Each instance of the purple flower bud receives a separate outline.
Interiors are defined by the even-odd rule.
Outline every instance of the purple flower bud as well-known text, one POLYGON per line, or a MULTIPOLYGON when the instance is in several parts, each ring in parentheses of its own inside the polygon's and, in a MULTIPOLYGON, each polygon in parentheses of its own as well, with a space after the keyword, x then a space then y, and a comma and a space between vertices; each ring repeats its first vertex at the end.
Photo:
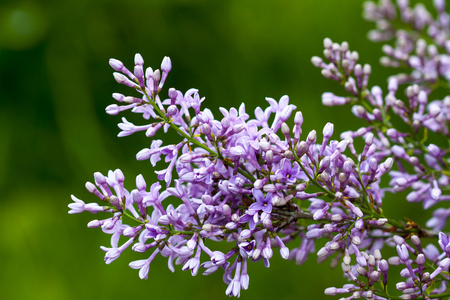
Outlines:
POLYGON ((450 264, 450 258, 444 258, 439 264, 439 265, 443 270, 447 270, 449 268, 450 264))
POLYGON ((419 265, 424 265, 426 261, 425 256, 425 255, 421 253, 417 256, 416 261, 416 263, 419 265))
MULTIPOLYGON (((95 193, 97 195, 98 190, 94 184, 90 182, 86 182, 85 186, 87 190, 91 193, 95 193)), ((103 198, 105 197, 100 197, 103 198)))
POLYGON ((94 220, 90 221, 87 225, 88 228, 97 228, 103 225, 103 222, 98 220, 94 220))
MULTIPOLYGON (((215 230, 220 229, 220 226, 211 224, 207 223, 209 224, 204 224, 202 227, 203 230, 209 232, 215 230)), ((163 216, 159 219, 159 223, 163 224, 164 225, 168 225, 160 219, 163 219, 161 218, 166 216, 163 216)))
POLYGON ((357 217, 362 218, 364 214, 363 213, 360 209, 351 203, 350 201, 346 200, 345 201, 346 204, 349 208, 357 217))
POLYGON ((273 159, 273 155, 274 155, 272 150, 268 150, 266 153, 266 156, 265 157, 267 162, 270 163, 271 163, 273 159))
MULTIPOLYGON (((178 114, 179 111, 177 106, 175 105, 170 105, 167 109, 167 116, 173 116, 177 114, 178 114)), ((205 129, 202 128, 202 131, 205 135, 205 129)), ((204 124, 202 125, 206 125, 208 124, 204 124)))
POLYGON ((334 287, 328 287, 330 288, 326 288, 324 292, 325 295, 333 296, 337 295, 337 291, 338 289, 334 287))
POLYGON ((237 228, 238 226, 238 225, 237 221, 232 221, 234 222, 229 222, 225 225, 226 229, 231 230, 233 230, 237 228))
POLYGON ((167 73, 171 71, 172 66, 171 59, 169 57, 165 56, 163 60, 161 65, 161 69, 163 72, 167 72, 167 73))
POLYGON ((429 272, 425 272, 422 277, 422 282, 427 283, 431 281, 431 277, 429 272))
POLYGON ((140 55, 142 54, 136 53, 135 56, 134 60, 135 64, 135 65, 142 66, 144 65, 144 61, 142 56, 140 55))
POLYGON ((263 189, 265 192, 270 193, 275 193, 277 190, 275 185, 273 184, 268 184, 264 186, 263 189))
POLYGON ((367 262, 365 256, 362 254, 366 254, 364 252, 360 252, 358 248, 355 244, 352 243, 351 246, 354 251, 356 255, 356 261, 360 266, 365 267, 367 266, 367 262))
POLYGON ((281 127, 281 131, 283 135, 288 136, 289 136, 290 132, 290 128, 289 128, 288 124, 284 123, 282 123, 281 127))
POLYGON ((390 156, 383 164, 386 170, 390 170, 392 167, 394 161, 390 156))
POLYGON ((161 78, 161 74, 159 69, 155 70, 153 73, 153 77, 152 75, 153 80, 155 83, 159 82, 161 78))
POLYGON ((405 282, 399 282, 395 284, 397 285, 396 286, 397 290, 403 291, 404 290, 407 288, 408 288, 409 284, 408 286, 405 282))
POLYGON ((329 79, 333 79, 333 73, 331 73, 331 71, 327 69, 323 69, 322 68, 321 73, 325 78, 329 79))
POLYGON ((399 258, 404 262, 408 260, 409 258, 409 253, 405 244, 400 244, 402 245, 397 245, 396 248, 399 255, 399 258))
POLYGON ((402 237, 398 235, 394 235, 393 238, 394 243, 396 243, 398 245, 404 244, 405 242, 404 238, 402 238, 402 237))
POLYGON ((231 217, 231 213, 232 213, 230 206, 228 204, 224 204, 222 207, 222 211, 225 216, 230 217, 231 217))
POLYGON ((349 142, 347 139, 345 140, 343 140, 339 142, 337 146, 337 150, 341 153, 343 153, 345 150, 349 142))
POLYGON ((360 266, 359 265, 356 269, 359 275, 363 276, 367 276, 367 270, 364 268, 360 266))
POLYGON ((434 156, 435 157, 440 157, 441 155, 441 151, 439 147, 433 144, 430 144, 427 148, 428 151, 430 155, 434 156))
POLYGON ((269 236, 266 241, 266 244, 262 251, 262 256, 267 259, 269 260, 273 255, 273 251, 271 247, 271 244, 269 236))
POLYGON ((312 62, 314 66, 319 67, 321 67, 323 63, 323 61, 320 57, 316 56, 314 56, 311 58, 311 62, 312 62))
POLYGON ((133 202, 139 205, 141 204, 143 200, 143 196, 141 194, 138 190, 133 190, 131 193, 131 197, 133 200, 133 202))
POLYGON ((328 93, 328 92, 322 94, 322 104, 326 106, 342 105, 346 104, 350 102, 350 98, 341 97, 337 96, 332 93, 328 93))
POLYGON ((283 259, 288 259, 289 255, 289 249, 288 249, 280 238, 279 236, 275 236, 275 238, 277 242, 278 246, 280 249, 280 254, 283 259))
POLYGON ((389 266, 388 262, 384 259, 383 258, 380 262, 379 267, 381 271, 386 272, 388 271, 389 266))
POLYGON ((363 219, 358 219, 355 223, 355 229, 356 227, 359 231, 360 230, 364 228, 364 224, 363 219))
POLYGON ((411 238, 411 243, 412 241, 413 245, 418 246, 420 246, 421 242, 420 243, 420 238, 416 235, 412 235, 411 238))
POLYGON ((120 112, 120 108, 119 106, 115 104, 112 104, 108 106, 107 105, 106 110, 105 108, 107 114, 112 115, 116 115, 120 112))
POLYGON ((122 74, 115 72, 114 74, 113 72, 114 79, 115 79, 117 83, 125 85, 129 87, 136 88, 138 87, 134 82, 130 80, 125 76, 122 74))
POLYGON ((124 66, 122 62, 116 59, 110 59, 109 62, 110 66, 116 71, 121 72, 124 66))
POLYGON ((113 194, 110 198, 110 203, 115 206, 120 206, 120 201, 118 197, 114 195, 113 194))
POLYGON ((189 239, 186 245, 188 248, 188 249, 192 251, 196 248, 197 244, 197 233, 194 233, 191 239, 189 239))
POLYGON ((122 94, 118 93, 113 93, 112 96, 115 100, 119 102, 123 102, 123 99, 126 97, 122 94))
POLYGON ((333 134, 334 128, 334 124, 330 123, 327 123, 324 128, 323 131, 323 135, 325 139, 325 137, 330 138, 333 134))
POLYGON ((144 77, 144 72, 142 66, 136 65, 134 68, 134 74, 135 76, 138 80, 141 87, 141 88, 145 88, 144 77))
POLYGON ((331 39, 327 37, 328 38, 325 38, 323 42, 324 48, 331 48, 333 44, 333 43, 331 39))
POLYGON ((318 238, 322 236, 324 230, 320 228, 314 228, 310 230, 306 233, 306 238, 310 239, 314 239, 318 238))
POLYGON ((351 161, 347 160, 346 160, 343 165, 343 170, 345 174, 349 174, 351 173, 353 169, 353 165, 351 161))
POLYGON ((255 249, 254 248, 253 254, 252 256, 254 260, 256 260, 260 257, 262 252, 260 248, 259 247, 255 249))
POLYGON ((353 236, 351 240, 352 244, 356 245, 360 245, 361 243, 361 239, 357 236, 353 236))
POLYGON ((331 221, 335 222, 339 222, 343 220, 343 218, 341 214, 333 214, 331 217, 331 221))
POLYGON ((377 271, 372 271, 370 274, 370 279, 375 282, 376 282, 380 279, 381 273, 377 271))
POLYGON ((252 234, 252 231, 248 229, 244 229, 240 234, 240 238, 244 240, 250 238, 252 234))
POLYGON ((307 141, 312 144, 313 143, 315 143, 316 139, 316 132, 317 131, 313 130, 308 134, 307 139, 307 141))
POLYGON ((437 202, 440 199, 442 192, 438 185, 437 181, 435 180, 433 180, 433 187, 431 191, 431 195, 432 199, 436 200, 437 202))
POLYGON ((329 251, 324 247, 322 247, 317 253, 317 255, 319 258, 328 255, 329 251))

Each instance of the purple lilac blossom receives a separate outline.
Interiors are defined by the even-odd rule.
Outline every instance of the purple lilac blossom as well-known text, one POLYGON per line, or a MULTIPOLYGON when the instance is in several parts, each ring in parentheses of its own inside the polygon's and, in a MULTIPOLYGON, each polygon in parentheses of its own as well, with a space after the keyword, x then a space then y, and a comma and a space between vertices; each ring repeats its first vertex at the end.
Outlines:
POLYGON ((424 209, 445 204, 449 199, 449 145, 428 142, 428 132, 449 140, 450 96, 435 100, 434 90, 450 81, 450 62, 449 17, 443 0, 434 0, 436 14, 430 14, 422 3, 410 8, 408 1, 401 0, 395 5, 389 0, 365 3, 365 17, 378 25, 368 36, 375 41, 395 40, 395 46, 385 45, 382 65, 407 68, 411 73, 391 76, 384 92, 381 87, 369 85, 372 66, 359 63, 359 54, 345 42, 339 44, 325 38, 323 57, 313 56, 312 63, 321 70, 322 75, 341 84, 348 95, 340 96, 326 91, 321 98, 325 106, 350 105, 352 114, 368 123, 359 129, 344 132, 333 138, 334 125, 327 122, 320 137, 315 130, 302 135, 303 116, 285 95, 278 100, 267 97, 267 108, 256 108, 252 117, 243 103, 239 108, 220 108, 219 118, 202 105, 205 100, 196 88, 183 92, 170 87, 165 93, 164 85, 173 65, 169 57, 164 58, 159 69, 145 68, 141 54, 136 54, 134 67, 129 69, 117 59, 110 59, 116 81, 137 91, 138 97, 114 93, 113 98, 120 103, 107 106, 106 113, 114 115, 130 110, 143 116, 144 125, 135 125, 123 117, 119 125, 121 137, 142 132, 152 140, 150 147, 140 150, 135 157, 139 160, 149 160, 159 181, 148 185, 141 174, 136 177, 136 187, 130 191, 125 188, 125 175, 118 169, 105 176, 98 172, 94 174, 95 183, 86 182, 86 189, 99 198, 102 204, 84 202, 73 195, 69 213, 107 213, 106 218, 89 222, 88 227, 99 228, 111 236, 111 247, 102 247, 107 265, 128 249, 142 254, 145 258, 130 263, 130 268, 139 269, 140 279, 148 279, 151 262, 159 256, 167 257, 169 270, 175 271, 174 263, 195 276, 201 269, 204 276, 222 270, 227 295, 237 297, 249 287, 248 263, 261 261, 268 268, 276 247, 282 257, 303 265, 310 253, 316 253, 318 263, 329 260, 332 267, 340 265, 349 283, 340 288, 325 288, 325 295, 348 295, 347 299, 391 299, 386 286, 394 287, 402 299, 427 299, 450 295, 446 288, 450 263, 450 238, 442 232, 450 214, 450 208, 438 207, 426 224, 428 230, 410 220, 394 220, 383 209, 383 201, 387 193, 409 192, 403 202, 421 202, 424 209), (152 139, 162 132, 171 130, 178 134, 179 141, 171 145, 160 139, 152 139), (391 283, 387 274, 400 265, 400 274, 405 281, 391 283), (398 255, 384 259, 380 251, 386 246, 395 248, 398 255), (422 247, 421 238, 436 238, 441 250, 432 244, 422 247), (228 243, 228 251, 213 250, 216 240, 228 243), (395 28, 399 22, 409 25, 408 30, 395 28), (286 124, 294 112, 294 128, 286 124), (179 198, 180 204, 174 205, 169 197, 179 198), (391 120, 404 123, 398 129, 391 120), (324 240, 317 248, 316 240, 324 240))

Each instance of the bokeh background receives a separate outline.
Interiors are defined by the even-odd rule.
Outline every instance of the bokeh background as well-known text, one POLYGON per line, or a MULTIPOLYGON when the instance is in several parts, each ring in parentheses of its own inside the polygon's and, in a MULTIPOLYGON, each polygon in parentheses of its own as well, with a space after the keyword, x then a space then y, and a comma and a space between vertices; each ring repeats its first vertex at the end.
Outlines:
MULTIPOLYGON (((136 52, 142 53, 147 65, 158 68, 164 55, 172 57, 173 69, 165 85, 184 91, 195 86, 206 99, 205 104, 218 116, 218 107, 237 107, 245 101, 248 113, 258 106, 266 107, 265 96, 279 99, 285 93, 304 115, 304 132, 314 129, 321 131, 326 122, 335 122, 335 133, 356 127, 348 108, 328 108, 321 105, 321 94, 326 91, 340 91, 334 82, 326 81, 310 62, 311 55, 321 55, 323 38, 329 37, 336 41, 348 41, 352 49, 359 51, 361 60, 372 65, 374 73, 371 83, 385 85, 386 70, 377 64, 381 46, 368 41, 365 34, 373 26, 362 19, 362 2, 358 0, 265 0, 253 1, 231 0, 133 0, 129 1, 107 0, 41 0, 1 0, 0 8, 0 299, 226 299, 222 274, 193 277, 179 268, 173 275, 167 268, 167 259, 159 257, 152 264, 148 281, 140 280, 137 271, 127 267, 130 261, 144 258, 140 254, 126 253, 110 265, 105 265, 100 245, 109 246, 109 237, 97 229, 87 229, 86 224, 97 216, 88 214, 67 215, 70 193, 89 203, 95 199, 85 191, 84 182, 93 180, 94 171, 106 172, 121 167, 131 187, 137 174, 143 174, 149 183, 155 179, 150 162, 137 162, 134 154, 151 143, 143 134, 122 138, 117 137, 120 116, 107 116, 103 108, 114 102, 110 95, 114 92, 129 93, 127 89, 115 83, 107 59, 116 57, 131 67, 136 52)), ((340 286, 345 283, 339 268, 330 270, 328 261, 317 266, 314 254, 302 267, 281 259, 276 251, 269 270, 260 263, 249 265, 250 289, 241 293, 242 299, 326 299, 323 290, 329 286, 340 286)))

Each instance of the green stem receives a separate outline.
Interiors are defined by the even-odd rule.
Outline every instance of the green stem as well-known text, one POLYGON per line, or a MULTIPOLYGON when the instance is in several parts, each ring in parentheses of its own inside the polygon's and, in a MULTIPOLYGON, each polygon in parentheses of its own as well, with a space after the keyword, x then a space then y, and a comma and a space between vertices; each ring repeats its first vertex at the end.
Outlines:
POLYGON ((335 197, 333 192, 329 191, 326 189, 321 185, 313 178, 311 177, 303 165, 300 158, 294 153, 293 153, 296 160, 299 164, 301 168, 304 173, 312 183, 322 191, 328 195, 329 197, 334 199, 335 197))
POLYGON ((123 209, 122 214, 123 215, 124 215, 138 223, 142 224, 146 224, 145 223, 144 221, 141 221, 137 219, 129 213, 128 213, 126 209, 123 209))
POLYGON ((366 214, 374 216, 378 218, 386 218, 388 221, 388 223, 398 228, 406 231, 410 231, 414 232, 414 230, 407 230, 405 225, 398 221, 391 219, 387 217, 382 214, 377 213, 371 210, 366 209, 361 207, 359 207, 361 210, 362 211, 366 214))

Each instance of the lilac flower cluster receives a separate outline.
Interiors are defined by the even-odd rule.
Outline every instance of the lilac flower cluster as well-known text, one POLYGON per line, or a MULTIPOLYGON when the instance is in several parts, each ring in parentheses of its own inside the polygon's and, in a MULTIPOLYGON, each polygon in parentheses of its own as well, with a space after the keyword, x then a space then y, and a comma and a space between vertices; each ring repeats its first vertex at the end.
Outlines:
POLYGON ((169 270, 175 271, 174 263, 195 276, 201 270, 205 276, 223 270, 227 295, 239 297, 241 290, 249 287, 248 263, 261 261, 269 268, 274 249, 278 248, 281 257, 302 264, 314 251, 320 263, 330 258, 331 267, 341 265, 345 276, 352 282, 340 288, 331 287, 324 290, 327 295, 350 294, 349 299, 396 299, 388 288, 393 286, 402 293, 401 299, 425 299, 442 297, 450 295, 446 288, 450 258, 450 237, 439 231, 444 229, 450 210, 442 205, 449 199, 449 142, 450 96, 431 101, 434 91, 449 83, 450 63, 449 17, 445 10, 445 2, 436 0, 437 20, 421 4, 411 9, 406 1, 399 1, 397 6, 387 0, 378 3, 366 2, 366 18, 377 22, 377 29, 369 35, 376 40, 396 39, 395 46, 383 46, 387 57, 382 59, 383 64, 395 67, 404 66, 412 73, 390 76, 385 94, 379 86, 368 86, 372 68, 359 63, 359 53, 350 50, 348 43, 334 43, 328 38, 324 40, 323 58, 313 56, 312 63, 321 70, 324 77, 336 81, 344 87, 347 97, 324 92, 322 102, 327 106, 350 104, 353 115, 366 121, 367 125, 354 131, 342 132, 339 139, 333 139, 334 125, 327 122, 320 135, 314 130, 306 134, 302 132, 303 116, 285 95, 279 101, 267 97, 267 108, 256 108, 252 118, 246 111, 244 103, 237 109, 220 108, 220 117, 216 118, 210 110, 201 106, 205 99, 194 89, 183 92, 171 87, 163 93, 164 84, 172 66, 171 60, 165 56, 159 69, 145 68, 141 54, 136 54, 134 67, 130 71, 120 60, 110 59, 116 81, 135 90, 138 95, 132 96, 114 93, 113 98, 120 103, 106 107, 107 114, 115 115, 128 110, 142 115, 147 124, 137 126, 122 117, 120 137, 142 131, 151 138, 170 129, 178 134, 179 141, 170 145, 159 139, 152 139, 151 146, 136 153, 137 160, 149 160, 154 168, 161 159, 167 163, 155 172, 159 181, 148 185, 141 174, 136 177, 136 187, 130 190, 125 188, 125 178, 121 170, 109 171, 106 176, 98 172, 94 174, 94 183, 86 183, 87 190, 97 196, 103 204, 82 202, 73 195, 69 213, 106 213, 106 218, 89 222, 88 227, 101 229, 111 236, 111 247, 102 247, 107 265, 117 259, 127 248, 145 255, 146 259, 130 262, 130 268, 139 269, 139 277, 147 279, 151 262, 159 255, 168 258, 169 270), (439 205, 426 225, 428 230, 412 221, 394 220, 382 208, 385 193, 397 193, 408 189, 407 202, 422 202, 424 209, 439 205), (400 272, 405 281, 394 284, 389 282, 387 273, 400 264, 406 268, 400 272), (383 259, 381 252, 384 245, 395 247, 399 256, 383 259), (431 244, 422 249, 421 238, 437 239, 443 253, 431 244), (223 241, 229 244, 228 252, 218 251, 210 241, 223 241), (320 239, 326 241, 318 251, 315 244, 320 239), (406 85, 405 96, 399 95, 402 85, 406 85), (291 128, 286 122, 293 116, 294 124, 291 128), (174 197, 180 200, 176 206, 170 201, 174 197), (438 137, 436 142, 428 141, 431 135, 438 137))

